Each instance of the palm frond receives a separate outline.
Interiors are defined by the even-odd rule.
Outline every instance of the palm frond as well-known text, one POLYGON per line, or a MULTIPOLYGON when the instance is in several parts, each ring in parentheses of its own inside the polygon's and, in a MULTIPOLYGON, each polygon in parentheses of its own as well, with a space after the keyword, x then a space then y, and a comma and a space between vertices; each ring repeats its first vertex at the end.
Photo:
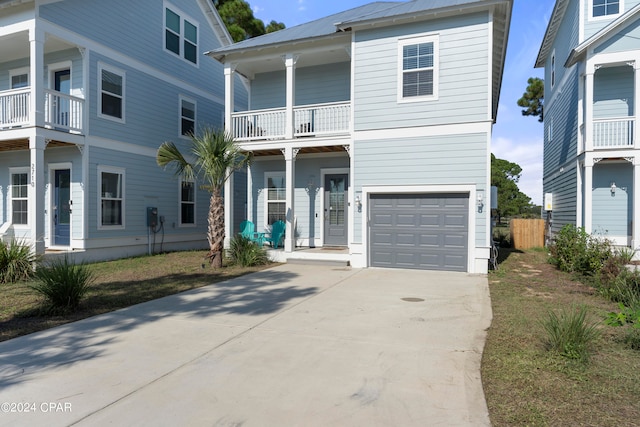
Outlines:
POLYGON ((165 168, 170 166, 175 168, 175 173, 177 176, 181 176, 187 179, 195 179, 195 172, 192 164, 187 161, 177 147, 173 142, 164 142, 158 149, 156 159, 158 165, 165 168))

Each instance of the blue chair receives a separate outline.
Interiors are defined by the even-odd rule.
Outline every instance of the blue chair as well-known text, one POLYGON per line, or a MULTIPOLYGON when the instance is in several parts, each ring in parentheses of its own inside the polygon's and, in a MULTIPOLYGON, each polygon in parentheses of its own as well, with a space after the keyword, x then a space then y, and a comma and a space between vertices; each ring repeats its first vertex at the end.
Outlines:
POLYGON ((271 232, 270 236, 265 239, 270 243, 273 248, 278 248, 285 235, 286 223, 281 220, 278 220, 271 225, 271 232))
POLYGON ((260 246, 264 245, 265 241, 265 233, 257 232, 255 230, 255 226, 253 222, 246 220, 241 222, 240 226, 240 230, 239 234, 245 238, 259 245, 260 246))

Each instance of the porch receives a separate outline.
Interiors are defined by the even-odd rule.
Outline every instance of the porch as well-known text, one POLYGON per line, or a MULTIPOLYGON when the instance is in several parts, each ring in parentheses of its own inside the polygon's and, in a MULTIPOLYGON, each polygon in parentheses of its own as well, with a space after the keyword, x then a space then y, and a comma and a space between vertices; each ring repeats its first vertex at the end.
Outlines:
POLYGON ((267 251, 269 257, 272 261, 284 263, 315 264, 347 267, 351 265, 350 258, 350 252, 348 248, 344 247, 304 248, 300 247, 291 252, 286 252, 283 248, 277 249, 270 248, 267 251))

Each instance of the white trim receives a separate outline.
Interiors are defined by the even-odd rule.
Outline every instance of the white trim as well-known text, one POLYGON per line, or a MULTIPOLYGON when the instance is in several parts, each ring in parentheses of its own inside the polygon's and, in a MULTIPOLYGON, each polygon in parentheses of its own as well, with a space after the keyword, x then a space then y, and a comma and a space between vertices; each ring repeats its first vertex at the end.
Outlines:
MULTIPOLYGON (((162 13, 163 17, 162 28, 162 42, 163 50, 173 56, 179 58, 185 62, 199 69, 199 58, 200 54, 199 50, 200 42, 200 26, 199 22, 191 17, 173 4, 165 0, 163 3, 163 9, 162 13), (168 9, 179 17, 180 21, 180 33, 176 35, 179 37, 179 54, 167 49, 166 42, 166 38, 165 34, 168 29, 166 25, 166 10, 168 9), (192 43, 191 41, 185 39, 185 20, 196 28, 196 61, 195 63, 185 57, 184 46, 184 42, 192 43)), ((173 30, 168 30, 175 34, 173 30)))
POLYGON ((197 226, 197 188, 195 180, 188 180, 182 177, 178 178, 178 228, 192 228, 197 226), (185 203, 182 199, 182 186, 183 182, 188 182, 193 183, 193 191, 194 223, 183 223, 182 218, 182 204, 185 203))
POLYGON ((555 88, 557 82, 556 65, 556 56, 555 49, 553 49, 552 52, 550 60, 550 83, 551 89, 555 88))
MULTIPOLYGON (((349 246, 350 241, 349 236, 352 235, 351 229, 352 229, 354 225, 352 221, 352 217, 351 212, 353 211, 351 202, 354 192, 351 186, 351 173, 350 168, 320 168, 320 179, 321 181, 319 187, 320 209, 321 218, 320 225, 320 247, 324 247, 325 209, 325 176, 335 174, 348 174, 348 180, 347 180, 349 187, 347 191, 349 196, 347 207, 348 211, 346 216, 348 229, 347 246, 349 246)), ((315 240, 318 240, 317 236, 315 240)))
MULTIPOLYGON (((125 124, 126 122, 126 75, 125 71, 99 61, 97 65, 97 78, 98 90, 97 117, 120 123, 125 124), (102 84, 102 72, 103 70, 119 76, 122 78, 121 112, 122 117, 120 118, 102 113, 102 97, 103 93, 102 84)), ((110 95, 117 97, 119 95, 113 94, 110 95)))
POLYGON ((9 70, 9 88, 13 90, 12 83, 12 78, 15 76, 22 75, 26 75, 27 77, 27 86, 25 87, 30 87, 30 68, 28 67, 22 67, 18 68, 9 70))
POLYGON ((362 246, 364 258, 367 268, 371 265, 370 259, 369 240, 368 232, 369 226, 369 196, 373 194, 423 194, 446 193, 453 193, 468 194, 469 198, 469 203, 468 212, 469 216, 468 231, 468 248, 467 273, 476 273, 475 263, 477 254, 475 239, 476 239, 476 232, 477 207, 474 201, 476 200, 476 184, 463 185, 429 185, 375 186, 362 186, 362 212, 363 218, 362 225, 362 246))
POLYGON ((47 65, 48 73, 47 77, 48 79, 48 88, 54 90, 54 72, 60 71, 68 69, 70 72, 70 93, 73 89, 72 80, 72 61, 68 60, 70 61, 65 61, 53 63, 47 65))
POLYGON ((91 136, 86 139, 85 145, 92 145, 101 148, 108 147, 108 150, 124 152, 126 153, 155 158, 157 153, 157 148, 146 147, 136 144, 95 136, 91 136))
POLYGON ((183 102, 185 102, 193 104, 193 111, 194 115, 193 122, 193 132, 195 133, 197 130, 197 101, 193 98, 180 94, 179 97, 178 122, 178 137, 185 139, 191 139, 188 135, 183 134, 182 125, 182 121, 183 117, 182 112, 183 102))
POLYGON ((30 168, 27 166, 23 167, 9 167, 9 184, 7 190, 7 213, 6 217, 8 222, 12 224, 15 229, 28 230, 30 229, 29 211, 32 207, 29 201, 29 188, 31 183, 30 168), (27 178, 27 196, 16 199, 19 200, 23 200, 27 201, 27 224, 13 224, 13 208, 12 201, 13 203, 12 189, 13 185, 12 176, 16 174, 25 174, 27 178))
POLYGON ((97 230, 116 230, 125 229, 126 215, 126 211, 125 207, 126 201, 126 177, 124 168, 102 165, 97 165, 97 172, 97 230), (122 225, 102 225, 102 179, 102 173, 121 174, 121 197, 119 198, 121 201, 121 205, 122 225))
POLYGON ((591 21, 595 21, 610 20, 618 17, 623 14, 625 9, 624 6, 624 0, 619 0, 619 10, 617 14, 613 14, 598 16, 597 17, 593 16, 593 0, 588 0, 588 19, 591 23, 591 21))
MULTIPOLYGON (((494 90, 493 86, 494 74, 494 63, 493 58, 494 52, 493 48, 494 42, 494 37, 492 36, 494 33, 494 12, 492 8, 489 13, 488 26, 488 32, 491 36, 487 37, 487 50, 488 54, 487 59, 488 68, 487 91, 488 96, 487 99, 487 106, 488 112, 487 116, 490 121, 493 117, 494 90)), ((496 111, 496 117, 497 115, 497 109, 496 111)))
MULTIPOLYGON (((439 34, 417 35, 406 38, 398 38, 397 79, 397 103, 408 103, 430 101, 434 101, 438 100, 439 86, 439 34), (433 69, 433 94, 427 96, 403 97, 403 77, 405 73, 403 66, 403 47, 410 45, 424 44, 423 43, 433 43, 433 66, 424 69, 433 69)), ((419 68, 416 70, 410 70, 406 72, 422 70, 419 68)))
MULTIPOLYGON (((281 175, 285 186, 284 188, 286 192, 286 171, 282 170, 278 170, 274 171, 264 171, 264 179, 262 189, 264 199, 263 206, 263 221, 262 228, 266 231, 270 225, 268 223, 268 205, 269 201, 268 196, 268 181, 269 177, 279 176, 281 175)), ((286 216, 286 200, 274 200, 273 202, 281 203, 285 203, 285 218, 286 216)), ((286 223, 286 218, 284 220, 286 223)))
POLYGON ((48 242, 47 248, 54 249, 62 248, 67 249, 73 246, 73 226, 74 222, 73 211, 73 207, 71 208, 69 230, 69 235, 70 241, 69 246, 53 245, 54 239, 53 209, 54 199, 53 194, 55 186, 55 170, 69 170, 70 174, 70 197, 72 201, 74 192, 72 176, 73 178, 72 162, 63 162, 61 163, 51 163, 47 164, 48 172, 48 182, 46 196, 46 201, 48 221, 48 232, 45 238, 48 242))
POLYGON ((483 122, 478 122, 418 127, 394 129, 385 129, 361 131, 354 132, 354 140, 377 140, 421 137, 438 136, 455 135, 475 133, 491 133, 492 121, 485 121, 483 122))

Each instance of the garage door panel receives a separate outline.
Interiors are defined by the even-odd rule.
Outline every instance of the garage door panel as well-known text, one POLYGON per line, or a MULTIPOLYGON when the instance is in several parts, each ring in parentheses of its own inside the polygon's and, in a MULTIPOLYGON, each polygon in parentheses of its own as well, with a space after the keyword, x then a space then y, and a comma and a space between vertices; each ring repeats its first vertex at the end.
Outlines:
POLYGON ((460 271, 467 271, 468 247, 469 200, 467 194, 409 194, 405 195, 370 195, 370 262, 371 266, 460 271))

